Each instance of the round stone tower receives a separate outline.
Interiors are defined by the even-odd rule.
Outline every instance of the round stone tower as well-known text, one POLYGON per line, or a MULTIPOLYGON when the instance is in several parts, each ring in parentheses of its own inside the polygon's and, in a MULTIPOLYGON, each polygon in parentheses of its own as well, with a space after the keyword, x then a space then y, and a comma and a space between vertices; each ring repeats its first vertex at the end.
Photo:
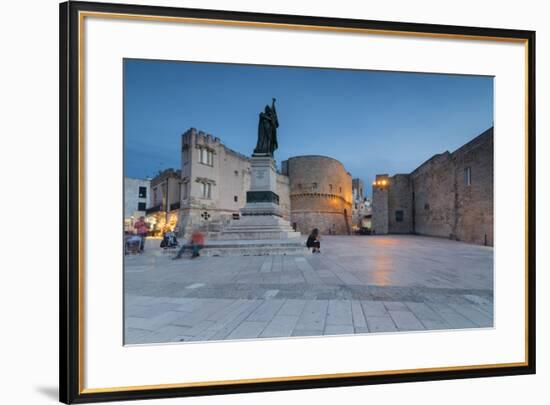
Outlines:
POLYGON ((291 205, 290 222, 295 229, 303 234, 309 234, 313 228, 318 228, 321 234, 349 234, 351 230, 352 206, 352 178, 341 162, 329 157, 316 155, 306 155, 293 157, 283 162, 282 167, 283 174, 288 175, 290 184, 290 199, 291 205))

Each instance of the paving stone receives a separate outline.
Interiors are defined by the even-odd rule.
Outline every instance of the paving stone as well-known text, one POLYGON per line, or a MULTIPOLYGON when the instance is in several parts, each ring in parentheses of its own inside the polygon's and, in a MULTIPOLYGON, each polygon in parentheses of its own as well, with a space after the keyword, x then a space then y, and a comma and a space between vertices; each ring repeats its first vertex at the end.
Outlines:
POLYGON ((494 308, 492 304, 486 304, 482 303, 480 304, 476 304, 475 307, 478 310, 484 313, 488 318, 493 319, 494 317, 494 308))
POLYGON ((353 324, 356 330, 359 328, 360 330, 367 329, 368 329, 365 317, 364 316, 363 310, 360 302, 356 300, 352 300, 354 301, 351 301, 351 306, 352 312, 353 324))
POLYGON ((353 325, 337 324, 327 324, 324 331, 324 335, 330 335, 349 334, 353 334, 354 330, 353 325))
POLYGON ((351 302, 346 300, 329 300, 327 312, 326 323, 328 325, 347 325, 353 328, 353 320, 352 315, 351 302))
POLYGON ((254 338, 258 337, 265 328, 268 322, 252 321, 247 320, 239 324, 225 339, 247 339, 254 338))
POLYGON ((304 309, 306 302, 305 300, 297 299, 287 299, 283 304, 276 315, 292 315, 299 316, 304 309))
POLYGON ((383 304, 388 311, 408 311, 408 309, 406 305, 402 302, 398 301, 383 301, 383 304))
POLYGON ((261 305, 261 301, 254 300, 248 302, 243 308, 239 308, 239 310, 235 316, 227 319, 215 326, 216 331, 207 340, 223 340, 242 322, 258 307, 261 305))
POLYGON ((265 260, 260 269, 260 272, 264 273, 269 272, 271 271, 272 267, 272 260, 273 259, 269 258, 265 260))
POLYGON ((143 329, 153 331, 157 331, 161 327, 170 323, 171 323, 183 315, 181 312, 172 311, 168 311, 156 316, 151 318, 147 318, 125 317, 125 326, 133 328, 143 329))
POLYGON ((186 327, 186 332, 181 335, 190 336, 188 337, 196 336, 203 332, 204 331, 209 328, 215 327, 217 323, 218 322, 207 320, 205 319, 194 325, 190 327, 186 327))
POLYGON ((412 312, 408 311, 394 311, 390 310, 389 313, 392 319, 397 327, 399 331, 405 331, 424 330, 425 328, 421 322, 416 318, 412 312))
POLYGON ((202 305, 191 312, 181 312, 179 317, 170 322, 176 325, 183 326, 193 326, 209 317, 212 314, 226 307, 229 300, 221 299, 208 299, 206 300, 202 300, 202 305))
POLYGON ((390 315, 388 313, 382 301, 368 301, 362 300, 361 303, 364 315, 367 317, 385 317, 390 315))
POLYGON ((489 327, 493 326, 493 322, 491 318, 481 311, 480 311, 474 306, 470 304, 462 304, 464 305, 450 303, 449 306, 469 320, 475 324, 481 327, 489 327))
POLYGON ((442 317, 453 329, 466 328, 474 328, 478 326, 475 323, 465 317, 447 305, 443 304, 429 303, 431 304, 427 304, 442 317))
POLYGON ((398 331, 391 317, 389 316, 367 316, 366 319, 368 327, 370 332, 387 332, 398 331))
POLYGON ((322 336, 323 334, 323 330, 318 330, 312 329, 308 330, 304 329, 294 329, 292 333, 292 336, 312 336, 310 337, 317 336, 322 336))
POLYGON ((262 304, 247 318, 247 321, 268 321, 272 319, 282 306, 285 301, 273 299, 271 300, 264 300, 262 304))
POLYGON ((182 302, 181 299, 177 299, 180 301, 178 303, 179 305, 176 310, 178 311, 189 312, 193 312, 200 309, 204 304, 204 300, 203 300, 196 298, 187 298, 185 302, 182 302))
POLYGON ((335 271, 334 274, 342 283, 352 285, 356 285, 361 284, 361 280, 357 278, 354 274, 350 272, 340 271, 335 271))
POLYGON ((150 336, 151 340, 158 343, 173 342, 180 341, 181 337, 186 336, 191 328, 187 327, 183 327, 174 325, 166 325, 157 329, 155 333, 150 336))
POLYGON ((324 329, 327 310, 328 308, 328 301, 324 300, 311 300, 306 302, 306 304, 302 313, 294 330, 318 330, 322 331, 324 329))
POLYGON ((450 329, 451 325, 440 315, 424 303, 408 302, 407 301, 406 305, 411 311, 420 321, 424 326, 427 330, 450 329))
POLYGON ((199 288, 205 286, 205 284, 203 283, 194 283, 185 287, 187 289, 194 289, 199 288))
POLYGON ((124 335, 124 344, 133 344, 137 343, 150 342, 150 336, 155 333, 148 330, 126 327, 124 335))
POLYGON ((296 325, 298 321, 299 315, 284 315, 278 314, 270 321, 262 332, 260 337, 280 337, 291 336, 292 332, 296 325))

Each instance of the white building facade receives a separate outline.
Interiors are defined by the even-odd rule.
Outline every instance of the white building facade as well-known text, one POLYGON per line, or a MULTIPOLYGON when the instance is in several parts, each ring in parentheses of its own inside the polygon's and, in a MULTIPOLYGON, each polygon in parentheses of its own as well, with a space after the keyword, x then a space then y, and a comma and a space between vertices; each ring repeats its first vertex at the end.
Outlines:
POLYGON ((124 177, 124 226, 126 231, 131 231, 133 227, 133 223, 141 216, 145 216, 147 208, 149 207, 149 201, 151 190, 150 186, 151 182, 149 179, 144 179, 128 177, 124 177))
MULTIPOLYGON (((179 214, 179 233, 187 238, 194 229, 199 229, 210 237, 216 237, 224 226, 232 219, 238 218, 240 209, 246 204, 246 193, 250 188, 250 159, 246 156, 232 150, 221 143, 220 139, 204 132, 191 128, 182 135, 181 142, 181 200, 179 214)), ((279 195, 281 207, 288 219, 290 207, 288 178, 278 172, 277 177, 277 190, 279 195)))

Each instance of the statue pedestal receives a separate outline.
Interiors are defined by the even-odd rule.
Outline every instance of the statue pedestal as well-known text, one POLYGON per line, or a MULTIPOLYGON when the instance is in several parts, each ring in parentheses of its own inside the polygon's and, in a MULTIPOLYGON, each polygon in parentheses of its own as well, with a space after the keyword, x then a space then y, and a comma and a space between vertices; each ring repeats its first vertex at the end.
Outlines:
POLYGON ((251 185, 246 197, 246 205, 241 211, 241 216, 260 215, 272 215, 281 217, 282 213, 279 204, 279 197, 277 193, 277 176, 275 160, 271 156, 263 154, 253 154, 251 160, 251 185))
POLYGON ((217 255, 273 255, 304 254, 308 252, 300 233, 293 230, 289 222, 282 218, 282 211, 279 205, 279 197, 277 193, 277 176, 275 160, 269 155, 253 154, 251 161, 251 187, 247 194, 246 204, 241 210, 241 217, 230 222, 222 231, 218 240, 212 242, 212 249, 210 253, 205 248, 205 253, 217 255))

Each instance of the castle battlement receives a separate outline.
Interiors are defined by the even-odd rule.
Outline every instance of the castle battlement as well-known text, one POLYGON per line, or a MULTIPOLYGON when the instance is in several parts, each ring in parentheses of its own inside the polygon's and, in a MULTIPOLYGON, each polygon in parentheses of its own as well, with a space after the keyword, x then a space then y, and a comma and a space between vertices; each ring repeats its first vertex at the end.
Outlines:
POLYGON ((201 130, 191 127, 182 135, 182 145, 197 145, 214 146, 221 145, 221 139, 201 130))

